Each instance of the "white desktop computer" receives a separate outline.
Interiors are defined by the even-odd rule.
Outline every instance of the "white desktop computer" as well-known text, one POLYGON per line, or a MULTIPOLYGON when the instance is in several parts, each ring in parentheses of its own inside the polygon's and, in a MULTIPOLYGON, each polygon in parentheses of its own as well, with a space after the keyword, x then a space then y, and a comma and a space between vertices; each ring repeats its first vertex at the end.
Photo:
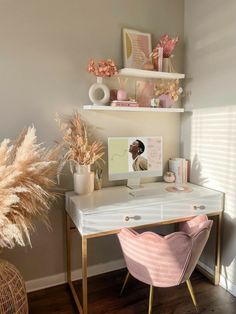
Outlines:
POLYGON ((112 137, 108 138, 108 168, 109 180, 120 180, 127 179, 127 186, 132 189, 141 189, 140 180, 143 177, 155 177, 163 175, 163 161, 162 136, 151 136, 145 137, 141 136, 139 137, 112 137))

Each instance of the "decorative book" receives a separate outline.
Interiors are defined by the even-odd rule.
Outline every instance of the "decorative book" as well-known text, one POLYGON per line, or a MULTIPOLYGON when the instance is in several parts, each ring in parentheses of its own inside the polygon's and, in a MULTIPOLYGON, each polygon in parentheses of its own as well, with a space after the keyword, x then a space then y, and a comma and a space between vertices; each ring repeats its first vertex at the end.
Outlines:
POLYGON ((116 100, 112 101, 110 105, 113 106, 122 106, 135 107, 139 107, 139 104, 135 101, 129 101, 127 100, 123 101, 116 100))
POLYGON ((176 178, 175 182, 180 185, 185 184, 189 181, 189 160, 187 160, 184 158, 172 158, 170 159, 169 160, 169 171, 170 171, 175 173, 176 178))

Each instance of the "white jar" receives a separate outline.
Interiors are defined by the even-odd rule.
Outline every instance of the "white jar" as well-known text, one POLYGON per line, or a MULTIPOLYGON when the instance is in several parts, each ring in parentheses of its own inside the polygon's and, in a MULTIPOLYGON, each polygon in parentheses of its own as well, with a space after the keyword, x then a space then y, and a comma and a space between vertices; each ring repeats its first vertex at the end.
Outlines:
POLYGON ((91 172, 90 169, 90 165, 78 165, 80 164, 76 165, 76 171, 73 176, 74 178, 74 190, 77 194, 82 195, 92 193, 94 190, 94 172, 91 172))

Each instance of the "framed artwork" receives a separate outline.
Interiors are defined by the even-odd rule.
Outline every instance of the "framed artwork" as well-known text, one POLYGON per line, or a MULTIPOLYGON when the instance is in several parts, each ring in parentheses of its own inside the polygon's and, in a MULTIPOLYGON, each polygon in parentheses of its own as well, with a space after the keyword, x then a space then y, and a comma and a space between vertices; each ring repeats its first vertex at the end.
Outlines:
POLYGON ((123 41, 124 67, 131 68, 143 69, 146 65, 150 63, 150 55, 152 51, 151 37, 151 33, 145 33, 138 31, 124 28, 123 31, 123 41))
POLYGON ((135 90, 135 96, 136 100, 140 107, 150 107, 151 103, 151 99, 152 100, 154 96, 154 92, 155 84, 153 81, 144 81, 138 80, 136 81, 135 90))

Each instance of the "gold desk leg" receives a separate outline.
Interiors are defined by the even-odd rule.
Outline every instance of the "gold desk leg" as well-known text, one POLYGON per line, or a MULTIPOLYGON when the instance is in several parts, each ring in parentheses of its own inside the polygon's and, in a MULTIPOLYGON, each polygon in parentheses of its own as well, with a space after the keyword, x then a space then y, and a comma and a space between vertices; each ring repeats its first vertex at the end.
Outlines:
POLYGON ((71 243, 70 226, 70 218, 68 214, 66 214, 66 240, 67 256, 67 281, 70 282, 71 280, 71 243))
POLYGON ((215 252, 215 259, 214 274, 209 273, 208 271, 198 264, 197 267, 198 270, 205 276, 215 285, 219 285, 220 280, 221 264, 221 241, 222 223, 223 213, 221 213, 216 216, 216 233, 215 252))
POLYGON ((82 236, 82 280, 83 298, 83 314, 87 314, 88 312, 88 301, 87 278, 87 238, 82 236))
POLYGON ((220 213, 217 217, 217 227, 216 245, 215 262, 215 266, 214 283, 215 285, 219 285, 220 280, 221 262, 221 239, 222 221, 223 213, 220 213))
POLYGON ((71 290, 71 292, 80 314, 83 314, 83 310, 80 302, 75 289, 72 282, 71 277, 71 229, 70 218, 68 214, 66 214, 66 238, 67 256, 67 281, 71 290))

